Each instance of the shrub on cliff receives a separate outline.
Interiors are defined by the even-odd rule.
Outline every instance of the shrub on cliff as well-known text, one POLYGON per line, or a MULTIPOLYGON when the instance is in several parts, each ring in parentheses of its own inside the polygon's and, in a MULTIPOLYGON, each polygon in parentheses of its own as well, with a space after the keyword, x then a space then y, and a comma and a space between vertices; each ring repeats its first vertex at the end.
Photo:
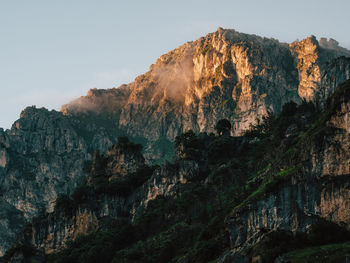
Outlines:
POLYGON ((320 220, 319 222, 311 226, 309 233, 309 238, 311 243, 315 245, 322 245, 332 243, 340 243, 348 241, 350 241, 350 232, 346 229, 332 222, 324 220, 320 220))
POLYGON ((200 149, 201 147, 200 142, 195 134, 192 130, 190 130, 180 135, 175 138, 176 153, 179 158, 184 159, 193 160, 197 160, 199 159, 201 154, 200 149))
POLYGON ((218 121, 214 128, 215 128, 216 131, 218 135, 222 136, 223 135, 230 135, 231 128, 231 124, 229 120, 225 119, 222 119, 218 121))
POLYGON ((91 195, 92 189, 93 188, 85 184, 82 185, 76 188, 72 195, 72 197, 74 201, 75 204, 80 204, 88 200, 90 195, 91 195))
POLYGON ((73 211, 75 207, 73 200, 67 195, 65 194, 60 194, 57 198, 55 202, 55 211, 62 212, 66 214, 71 214, 73 211))
POLYGON ((147 181, 151 177, 153 172, 158 166, 149 166, 145 165, 145 166, 139 168, 135 173, 131 173, 123 177, 116 178, 110 181, 106 179, 98 181, 93 186, 97 194, 118 195, 122 196, 126 196, 130 194, 133 190, 139 187, 147 181))
POLYGON ((143 147, 141 144, 136 144, 130 141, 128 137, 126 136, 120 136, 119 138, 118 136, 118 141, 116 145, 112 146, 112 147, 109 151, 109 152, 115 150, 113 149, 121 148, 131 150, 137 152, 141 152, 143 147))
POLYGON ((224 137, 216 137, 209 146, 208 152, 208 156, 209 162, 213 164, 216 163, 221 163, 229 161, 230 159, 236 155, 237 151, 237 143, 236 138, 223 136, 224 137))

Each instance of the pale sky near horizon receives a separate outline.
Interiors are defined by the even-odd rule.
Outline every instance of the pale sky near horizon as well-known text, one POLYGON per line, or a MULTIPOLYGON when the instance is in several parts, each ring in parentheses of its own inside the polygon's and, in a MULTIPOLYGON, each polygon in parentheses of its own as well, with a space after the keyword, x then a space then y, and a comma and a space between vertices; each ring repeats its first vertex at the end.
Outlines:
POLYGON ((337 39, 342 47, 350 48, 349 17, 350 0, 296 0, 292 1, 276 0, 225 1, 221 0, 212 1, 204 0, 152 1, 62 0, 58 1, 42 0, 0 0, 0 127, 8 129, 27 105, 59 110, 61 105, 85 94, 91 88, 108 88, 117 87, 121 84, 130 82, 138 75, 147 71, 149 67, 161 55, 188 41, 194 40, 216 30, 218 26, 235 29, 241 32, 276 38, 282 42, 290 42, 312 35, 337 39))

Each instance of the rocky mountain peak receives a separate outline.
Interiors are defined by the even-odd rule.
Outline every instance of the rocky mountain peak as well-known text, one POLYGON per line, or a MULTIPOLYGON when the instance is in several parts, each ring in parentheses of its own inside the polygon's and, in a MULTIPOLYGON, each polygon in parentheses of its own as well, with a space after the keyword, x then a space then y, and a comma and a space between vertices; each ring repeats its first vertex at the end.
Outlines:
MULTIPOLYGON (((326 100, 323 81, 327 81, 325 77, 325 71, 329 69, 327 62, 330 62, 334 59, 343 56, 350 56, 350 51, 343 48, 337 47, 337 42, 330 40, 330 43, 324 38, 322 38, 319 43, 314 35, 313 35, 303 40, 294 42, 290 45, 291 51, 295 54, 297 62, 297 67, 299 74, 299 80, 298 93, 301 98, 306 100, 315 102, 317 104, 322 106, 326 100)), ((347 70, 338 72, 341 73, 348 74, 347 70)), ((339 76, 342 82, 347 79, 339 76)), ((332 90, 334 90, 333 86, 332 90)))
MULTIPOLYGON (((163 137, 172 140, 178 135, 190 129, 196 132, 214 132, 213 128, 218 120, 226 118, 234 125, 230 133, 237 135, 241 134, 269 111, 277 113, 281 110, 283 104, 291 100, 299 103, 302 99, 313 101, 322 106, 325 100, 329 90, 334 90, 335 86, 325 88, 323 83, 328 81, 324 78, 327 63, 340 56, 346 54, 345 49, 336 48, 336 42, 323 40, 321 46, 314 35, 288 45, 272 39, 241 33, 231 29, 218 28, 216 32, 211 33, 195 41, 189 42, 161 56, 150 68, 148 72, 136 78, 134 82, 116 89, 108 90, 91 90, 86 97, 82 97, 73 102, 62 107, 64 114, 70 113, 74 115, 86 111, 88 107, 91 112, 114 112, 120 115, 117 125, 120 130, 133 136, 144 137, 150 142, 154 142, 163 137)), ((339 79, 337 83, 345 81, 346 69, 343 74, 338 74, 339 79)))
POLYGON ((327 39, 328 38, 321 37, 319 41, 319 45, 323 48, 337 51, 338 52, 342 54, 340 55, 346 56, 350 56, 350 50, 347 49, 340 46, 338 41, 335 41, 337 40, 331 38, 327 39))

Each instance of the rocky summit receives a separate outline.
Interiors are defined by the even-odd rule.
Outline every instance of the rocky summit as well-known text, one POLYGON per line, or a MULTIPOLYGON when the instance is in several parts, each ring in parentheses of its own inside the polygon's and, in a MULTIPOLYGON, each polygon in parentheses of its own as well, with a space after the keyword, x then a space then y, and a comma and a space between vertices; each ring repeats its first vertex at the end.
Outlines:
POLYGON ((138 77, 132 83, 108 90, 91 89, 88 94, 62 106, 60 112, 30 107, 23 110, 20 117, 8 131, 0 130, 0 262, 236 262, 345 262, 350 247, 350 51, 339 46, 337 40, 311 37, 289 44, 266 38, 240 33, 234 30, 219 28, 216 32, 184 45, 160 57, 150 68, 148 72, 138 77))
POLYGON ((152 65, 147 73, 136 78, 134 82, 111 90, 90 90, 87 95, 62 107, 61 111, 65 114, 76 115, 80 113, 102 111, 120 114, 120 118, 115 125, 129 134, 143 137, 154 142, 163 136, 171 140, 181 133, 191 129, 195 132, 214 132, 213 128, 218 120, 225 118, 233 122, 232 135, 240 135, 260 118, 270 112, 279 113, 285 103, 292 100, 299 103, 303 99, 321 105, 340 83, 349 78, 350 74, 349 62, 342 56, 350 56, 350 51, 339 47, 330 40, 323 39, 319 43, 314 36, 289 44, 281 43, 276 40, 219 28, 216 32, 212 33, 193 42, 189 42, 162 56, 152 65), (333 69, 338 74, 329 74, 333 69))

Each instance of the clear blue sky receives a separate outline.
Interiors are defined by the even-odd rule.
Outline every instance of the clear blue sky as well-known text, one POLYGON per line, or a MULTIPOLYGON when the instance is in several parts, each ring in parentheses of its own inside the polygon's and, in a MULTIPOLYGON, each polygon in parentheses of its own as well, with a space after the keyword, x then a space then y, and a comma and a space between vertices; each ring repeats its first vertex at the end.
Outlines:
POLYGON ((0 0, 0 127, 9 128, 18 117, 23 108, 30 105, 44 106, 50 109, 59 109, 61 105, 86 93, 91 88, 112 88, 131 81, 138 75, 147 71, 149 66, 161 55, 184 43, 216 30, 218 26, 235 29, 242 32, 276 38, 284 42, 290 42, 313 34, 319 37, 331 37, 339 41, 342 46, 350 48, 350 14, 350 0, 292 0, 257 0, 241 1, 201 0, 155 1, 61 0, 0 0))

